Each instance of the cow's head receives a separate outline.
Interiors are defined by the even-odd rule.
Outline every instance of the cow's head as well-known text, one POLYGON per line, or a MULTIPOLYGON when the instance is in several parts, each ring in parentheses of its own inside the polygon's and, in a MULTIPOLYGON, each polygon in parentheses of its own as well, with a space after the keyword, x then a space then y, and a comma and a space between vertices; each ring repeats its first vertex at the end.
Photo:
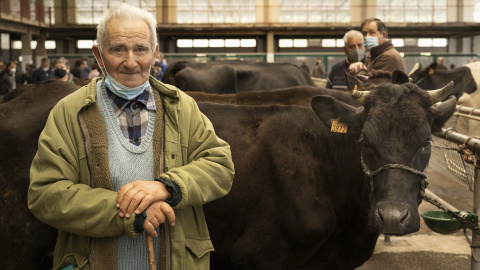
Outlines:
POLYGON ((352 107, 328 96, 318 96, 312 99, 312 107, 322 121, 327 125, 332 125, 333 120, 337 120, 348 126, 348 132, 357 133, 362 155, 359 159, 362 159, 365 174, 372 177, 365 177, 370 184, 370 215, 369 220, 372 229, 379 233, 402 235, 420 230, 420 220, 417 207, 421 202, 421 193, 425 187, 422 175, 428 164, 431 152, 432 132, 439 130, 456 109, 456 99, 453 95, 445 101, 438 103, 450 95, 454 83, 434 91, 424 91, 414 84, 407 83, 402 85, 388 84, 380 84, 374 91, 354 91, 354 96, 364 107, 356 108, 352 107))

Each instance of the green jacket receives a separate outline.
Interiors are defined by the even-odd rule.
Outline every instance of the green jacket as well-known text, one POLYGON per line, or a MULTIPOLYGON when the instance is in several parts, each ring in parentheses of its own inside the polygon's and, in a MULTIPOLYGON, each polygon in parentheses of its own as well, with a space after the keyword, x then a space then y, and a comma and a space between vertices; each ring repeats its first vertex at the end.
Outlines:
MULTIPOLYGON (((38 143, 38 151, 31 165, 30 182, 28 193, 28 207, 40 221, 58 229, 59 233, 54 253, 54 269, 58 269, 72 263, 83 269, 116 269, 116 236, 124 234, 130 237, 140 236, 133 229, 134 216, 129 219, 119 217, 115 204, 117 195, 112 189, 109 173, 107 143, 103 120, 96 101, 96 84, 100 79, 95 79, 90 83, 63 99, 52 109, 38 143)), ((202 205, 226 195, 229 191, 233 182, 234 169, 229 145, 216 136, 212 124, 199 110, 194 100, 176 88, 162 83, 151 77, 150 83, 154 90, 157 108, 164 108, 165 114, 157 112, 154 140, 155 177, 168 177, 181 188, 182 200, 175 208, 176 220, 174 227, 162 226, 161 239, 171 237, 163 251, 171 255, 171 261, 167 261, 167 268, 178 269, 209 269, 209 254, 213 249, 203 212, 202 205), (164 164, 164 173, 161 172, 160 164, 164 164), (164 120, 166 128, 162 133, 164 120), (165 152, 161 154, 163 143, 165 152)))

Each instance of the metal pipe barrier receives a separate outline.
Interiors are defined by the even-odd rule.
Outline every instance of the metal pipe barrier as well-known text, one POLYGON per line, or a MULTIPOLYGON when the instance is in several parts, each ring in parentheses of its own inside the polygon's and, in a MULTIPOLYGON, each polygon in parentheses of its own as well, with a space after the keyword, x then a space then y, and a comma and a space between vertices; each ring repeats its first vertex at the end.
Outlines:
MULTIPOLYGON (((480 140, 467 135, 465 135, 453 130, 452 128, 447 129, 443 128, 440 132, 434 134, 434 135, 445 139, 458 145, 462 145, 474 152, 474 160, 471 160, 473 164, 474 168, 474 172, 473 189, 474 193, 473 206, 473 212, 478 215, 480 212, 480 140)), ((471 269, 480 269, 480 234, 472 230, 472 239, 471 248, 472 252, 471 259, 471 269)), ((476 113, 480 113, 480 110, 476 109, 469 109, 469 114, 474 112, 476 113)), ((459 108, 459 112, 466 109, 459 108)))

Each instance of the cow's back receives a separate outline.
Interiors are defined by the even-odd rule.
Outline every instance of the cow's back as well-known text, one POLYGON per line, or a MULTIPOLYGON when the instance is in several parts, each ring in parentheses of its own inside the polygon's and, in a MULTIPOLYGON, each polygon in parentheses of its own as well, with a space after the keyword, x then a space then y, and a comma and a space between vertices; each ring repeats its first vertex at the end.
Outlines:
POLYGON ((168 67, 162 80, 166 83, 174 85, 185 91, 201 91, 211 93, 238 93, 250 91, 265 91, 296 86, 315 86, 309 75, 302 71, 298 66, 287 63, 259 63, 240 61, 224 61, 201 63, 193 63, 183 61, 174 63, 168 67))
POLYGON ((358 106, 358 103, 353 99, 351 94, 345 91, 341 91, 332 89, 322 88, 314 86, 296 86, 288 88, 278 89, 268 91, 260 91, 244 92, 236 94, 221 94, 207 93, 195 91, 187 91, 186 93, 198 102, 203 102, 222 103, 242 105, 293 105, 310 106, 312 98, 319 95, 328 95, 353 106, 358 106))

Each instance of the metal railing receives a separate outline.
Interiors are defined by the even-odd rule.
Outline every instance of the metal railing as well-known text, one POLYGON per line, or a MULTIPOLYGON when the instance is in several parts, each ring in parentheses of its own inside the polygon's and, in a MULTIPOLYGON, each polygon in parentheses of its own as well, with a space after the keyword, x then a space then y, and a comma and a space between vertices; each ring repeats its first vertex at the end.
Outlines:
MULTIPOLYGON (((457 106, 456 111, 452 117, 446 123, 441 131, 435 134, 434 143, 435 148, 432 148, 432 154, 429 165, 451 179, 467 187, 474 192, 473 205, 473 212, 478 215, 480 212, 480 141, 478 137, 480 134, 480 109, 476 109, 462 106, 457 106)), ((472 253, 471 260, 471 269, 480 269, 480 234, 472 231, 472 240, 471 245, 472 253)))

